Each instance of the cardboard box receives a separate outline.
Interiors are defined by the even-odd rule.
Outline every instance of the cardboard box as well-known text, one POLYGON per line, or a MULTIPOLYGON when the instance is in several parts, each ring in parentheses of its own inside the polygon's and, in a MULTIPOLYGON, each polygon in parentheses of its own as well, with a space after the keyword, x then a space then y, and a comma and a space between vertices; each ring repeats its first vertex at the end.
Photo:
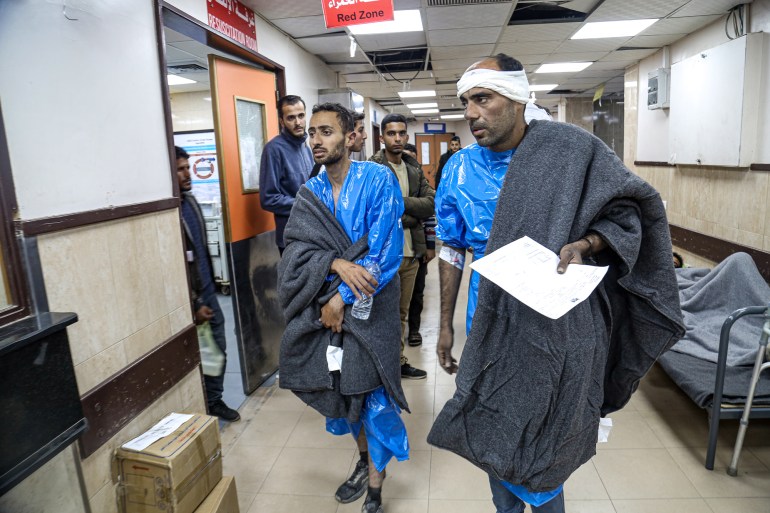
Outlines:
POLYGON ((234 477, 225 475, 217 485, 195 511, 195 513, 239 513, 239 507, 236 487, 234 477))
POLYGON ((118 501, 122 513, 193 513, 222 477, 222 460, 217 417, 195 414, 172 432, 152 443, 144 449, 136 450, 120 447, 116 452, 116 461, 119 478, 118 501))

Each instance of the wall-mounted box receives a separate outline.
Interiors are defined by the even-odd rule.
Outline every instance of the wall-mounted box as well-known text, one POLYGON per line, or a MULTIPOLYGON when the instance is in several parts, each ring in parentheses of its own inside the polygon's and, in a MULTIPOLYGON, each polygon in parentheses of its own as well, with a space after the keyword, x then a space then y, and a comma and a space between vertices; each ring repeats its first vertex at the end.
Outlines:
POLYGON ((651 110, 664 108, 665 109, 669 108, 669 96, 670 70, 667 68, 659 68, 648 73, 648 86, 647 107, 651 110))
POLYGON ((763 100, 760 96, 761 79, 767 56, 763 56, 764 37, 769 37, 762 33, 753 33, 725 43, 719 46, 699 53, 672 65, 670 115, 670 163, 677 164, 747 167, 753 162, 756 148, 759 106, 763 100))

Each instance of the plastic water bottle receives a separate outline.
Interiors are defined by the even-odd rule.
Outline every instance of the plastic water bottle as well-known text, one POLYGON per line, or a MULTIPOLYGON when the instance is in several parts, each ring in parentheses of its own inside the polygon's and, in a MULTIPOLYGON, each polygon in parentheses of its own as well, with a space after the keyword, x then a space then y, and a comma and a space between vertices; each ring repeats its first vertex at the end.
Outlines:
MULTIPOLYGON (((352 316, 357 319, 368 320, 371 310, 374 297, 363 295, 363 299, 355 299, 352 309, 352 316)), ((372 258, 370 262, 365 267, 366 271, 379 282, 381 275, 378 259, 372 258)))

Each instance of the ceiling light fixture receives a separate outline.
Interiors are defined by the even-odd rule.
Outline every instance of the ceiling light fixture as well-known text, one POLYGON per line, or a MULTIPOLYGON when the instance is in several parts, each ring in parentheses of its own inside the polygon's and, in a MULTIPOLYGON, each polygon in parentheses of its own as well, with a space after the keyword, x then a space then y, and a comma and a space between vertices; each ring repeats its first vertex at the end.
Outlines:
POLYGON ((461 114, 448 114, 447 115, 443 115, 442 114, 441 119, 449 120, 454 119, 463 119, 465 115, 461 114))
POLYGON ((401 10, 394 11, 394 20, 350 26, 348 28, 352 34, 357 35, 384 34, 390 33, 419 32, 423 31, 422 21, 419 9, 401 10))
POLYGON ((355 56, 357 45, 356 41, 351 34, 350 36, 349 34, 350 44, 349 54, 351 58, 355 57, 355 56))
POLYGON ((636 35, 643 31, 659 20, 657 19, 640 19, 638 20, 625 20, 617 21, 595 22, 586 23, 580 30, 571 37, 571 39, 589 39, 619 37, 631 37, 636 35))
POLYGON ((408 104, 405 106, 410 109, 416 109, 433 108, 437 108, 438 104, 435 102, 430 102, 426 103, 422 103, 408 104))
POLYGON ((534 92, 541 91, 549 91, 558 87, 558 84, 530 84, 529 86, 529 90, 534 92))
POLYGON ((435 114, 439 113, 439 111, 436 107, 436 109, 422 109, 412 110, 413 115, 414 114, 435 114))
POLYGON ((584 70, 592 64, 592 62, 568 62, 564 63, 550 63, 541 65, 534 73, 561 73, 576 72, 584 70))
POLYGON ((416 91, 401 91, 397 94, 402 98, 408 98, 431 97, 437 96, 435 90, 420 90, 416 91))
POLYGON ((196 81, 189 79, 177 75, 167 74, 167 84, 170 86, 176 85, 180 85, 196 83, 196 81))

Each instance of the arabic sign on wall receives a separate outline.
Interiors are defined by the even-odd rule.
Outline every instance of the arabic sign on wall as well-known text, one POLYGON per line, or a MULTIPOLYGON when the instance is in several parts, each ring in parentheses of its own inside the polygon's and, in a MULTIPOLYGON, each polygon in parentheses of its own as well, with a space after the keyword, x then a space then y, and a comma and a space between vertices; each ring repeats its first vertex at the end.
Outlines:
POLYGON ((211 28, 238 42, 242 45, 256 52, 257 51, 256 36, 256 22, 254 12, 237 0, 207 0, 208 23, 211 28))
POLYGON ((326 27, 330 28, 386 21, 392 21, 394 18, 393 0, 322 0, 326 27))

